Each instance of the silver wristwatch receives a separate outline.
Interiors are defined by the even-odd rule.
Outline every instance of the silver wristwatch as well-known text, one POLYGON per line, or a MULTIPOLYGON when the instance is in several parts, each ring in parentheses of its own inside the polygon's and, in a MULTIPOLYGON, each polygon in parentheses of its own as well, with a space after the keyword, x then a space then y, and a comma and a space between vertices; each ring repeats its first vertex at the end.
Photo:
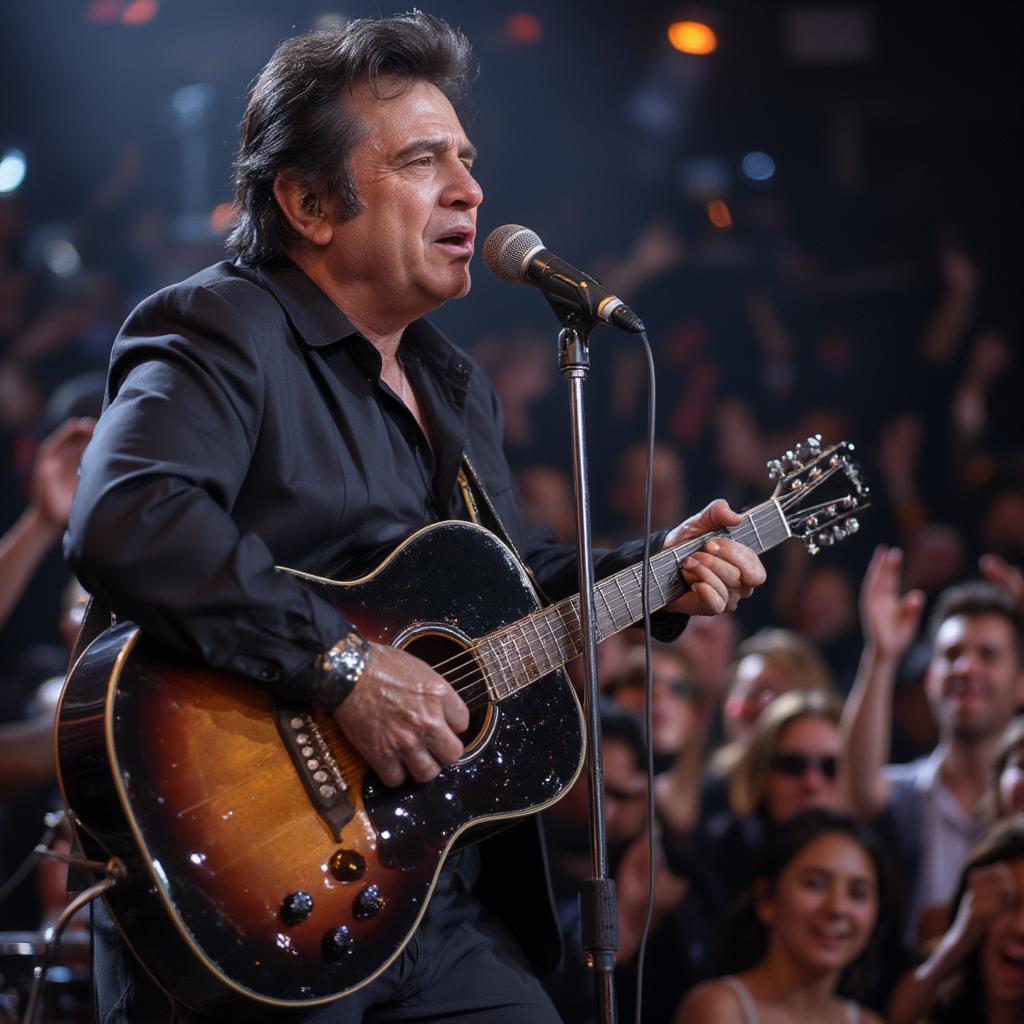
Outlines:
POLYGON ((353 629, 342 637, 329 649, 323 652, 315 661, 315 666, 323 680, 317 687, 317 702, 334 706, 340 704, 349 694, 359 680, 366 668, 370 647, 369 642, 357 631, 353 629))

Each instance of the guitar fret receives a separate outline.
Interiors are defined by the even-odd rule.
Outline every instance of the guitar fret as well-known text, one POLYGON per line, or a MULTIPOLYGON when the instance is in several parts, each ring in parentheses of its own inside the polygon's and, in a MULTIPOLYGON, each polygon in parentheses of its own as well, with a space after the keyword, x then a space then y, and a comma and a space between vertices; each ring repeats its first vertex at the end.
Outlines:
POLYGON ((563 661, 568 660, 563 649, 562 640, 558 633, 556 633, 552 619, 551 611, 557 609, 556 605, 554 609, 550 608, 546 609, 543 615, 543 619, 547 627, 555 646, 555 650, 563 661))
POLYGON ((539 678, 551 671, 554 663, 550 658, 550 654, 540 633, 536 614, 529 616, 526 621, 532 627, 537 646, 530 645, 530 650, 532 658, 532 664, 527 671, 531 679, 539 678), (538 653, 544 658, 542 662, 538 657, 538 653))
POLYGON ((614 581, 619 594, 623 601, 629 622, 627 624, 631 623, 633 619, 628 597, 622 588, 621 577, 622 573, 617 573, 613 578, 614 581))
MULTIPOLYGON (((649 582, 652 581, 657 589, 662 605, 667 604, 668 599, 665 593, 660 579, 652 560, 651 569, 649 576, 649 582)), ((642 593, 642 585, 641 590, 642 593)))
POLYGON ((600 640, 611 633, 615 625, 616 621, 604 588, 596 585, 595 590, 596 594, 603 600, 608 621, 608 629, 602 629, 599 617, 598 630, 598 635, 600 640))

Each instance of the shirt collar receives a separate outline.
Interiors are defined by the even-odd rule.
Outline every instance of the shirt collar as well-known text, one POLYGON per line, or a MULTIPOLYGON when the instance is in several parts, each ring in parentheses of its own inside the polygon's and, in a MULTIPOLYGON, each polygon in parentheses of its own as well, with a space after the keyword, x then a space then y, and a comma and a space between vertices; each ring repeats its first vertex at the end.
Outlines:
MULTIPOLYGON (((292 261, 286 259, 281 262, 257 267, 257 274, 282 306, 297 332, 306 344, 317 349, 360 333, 345 315, 311 278, 292 261)), ((458 391, 464 388, 471 371, 471 364, 467 357, 451 344, 444 335, 427 320, 421 319, 410 324, 403 337, 403 345, 408 342, 410 348, 427 361, 432 363, 446 375, 458 391)))
POLYGON ((289 259, 282 262, 258 267, 256 273, 282 306, 297 333, 307 345, 317 348, 334 343, 358 332, 342 311, 337 307, 309 276, 289 259))

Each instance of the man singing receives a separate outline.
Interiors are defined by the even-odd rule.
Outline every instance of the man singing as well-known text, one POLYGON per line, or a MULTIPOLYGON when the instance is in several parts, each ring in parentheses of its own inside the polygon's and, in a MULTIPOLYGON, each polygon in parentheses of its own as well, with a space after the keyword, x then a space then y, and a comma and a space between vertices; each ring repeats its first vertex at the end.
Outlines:
MULTIPOLYGON (((410 653, 365 641, 342 614, 274 565, 341 579, 374 563, 403 538, 433 521, 470 517, 462 459, 468 458, 507 532, 546 593, 556 599, 576 589, 575 552, 523 523, 501 446, 501 415, 494 391, 478 367, 422 318, 468 291, 481 188, 472 174, 475 152, 456 113, 474 66, 467 39, 438 18, 416 12, 404 16, 352 22, 344 31, 312 33, 283 42, 258 78, 242 121, 236 176, 237 223, 228 244, 235 256, 145 300, 125 323, 112 353, 106 408, 86 453, 65 551, 81 580, 116 613, 171 647, 253 680, 284 698, 329 709, 348 738, 386 785, 429 781, 461 755, 468 708, 447 681, 410 653)), ((415 936, 386 971, 350 995, 294 1017, 310 1021, 545 1021, 558 1019, 533 973, 557 956, 535 818, 450 859, 415 936), (487 884, 489 865, 514 856, 517 867, 497 886, 487 884)), ((765 578, 751 550, 723 539, 683 564, 689 591, 655 619, 661 637, 676 636, 687 614, 715 614, 733 607, 765 578)), ((104 913, 98 912, 96 978, 102 1021, 191 1019, 156 987, 125 951, 104 913)), ((655 542, 655 548, 740 521, 721 500, 655 542)), ((597 558, 599 577, 639 560, 639 541, 597 558)))

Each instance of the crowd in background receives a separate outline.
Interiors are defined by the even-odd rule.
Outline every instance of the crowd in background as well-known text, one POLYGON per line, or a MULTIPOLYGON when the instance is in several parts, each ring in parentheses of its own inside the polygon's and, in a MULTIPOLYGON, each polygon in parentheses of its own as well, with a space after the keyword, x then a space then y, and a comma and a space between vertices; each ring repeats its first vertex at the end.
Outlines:
MULTIPOLYGON (((738 509, 764 499, 772 490, 765 463, 809 435, 856 441, 874 494, 860 534, 815 559, 796 541, 765 557, 770 582, 734 614, 691 622, 677 643, 655 649, 653 707, 656 896, 644 991, 647 1021, 788 1020, 795 992, 840 993, 851 1020, 859 1003, 903 1020, 1024 1020, 1024 757, 1022 628, 1024 543, 1024 447, 1018 403, 1021 374, 1014 324, 986 288, 986 272, 957 233, 940 224, 903 264, 833 267, 797 237, 781 199, 755 195, 738 217, 733 249, 709 228, 671 211, 654 217, 594 270, 646 320, 659 373, 652 527, 669 527, 721 493, 738 509)), ((39 259, 38 228, 16 196, 0 197, 0 563, 0 861, 6 878, 35 841, 54 798, 50 730, 56 686, 83 599, 58 557, 77 462, 100 410, 106 357, 121 320, 140 297, 221 256, 216 244, 173 243, 161 210, 122 201, 135 170, 129 150, 70 234, 84 265, 60 276, 39 259)), ((527 515, 568 541, 574 529, 564 395, 548 339, 527 323, 459 339, 492 378, 504 404, 507 447, 527 515)), ((647 896, 642 662, 635 629, 604 642, 600 654, 608 835, 619 900, 619 991, 628 1021, 647 896)), ((595 533, 610 543, 641 533, 646 397, 643 357, 627 340, 602 338, 589 391, 595 533)), ((591 985, 578 940, 577 882, 589 872, 585 793, 581 783, 545 815, 555 896, 566 943, 566 967, 549 988, 567 1021, 592 1019, 591 985)), ((0 929, 34 929, 61 905, 60 886, 45 874, 0 904, 0 929)))

